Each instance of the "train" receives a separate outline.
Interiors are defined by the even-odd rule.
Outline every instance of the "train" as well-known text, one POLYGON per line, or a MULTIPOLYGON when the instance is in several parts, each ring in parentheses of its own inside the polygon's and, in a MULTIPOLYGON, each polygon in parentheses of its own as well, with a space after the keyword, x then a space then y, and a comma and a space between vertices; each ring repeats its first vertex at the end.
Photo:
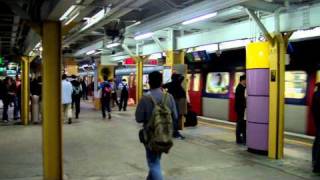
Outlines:
MULTIPOLYGON (((241 75, 245 74, 245 64, 246 54, 244 46, 243 48, 233 49, 217 53, 216 52, 210 53, 204 51, 192 52, 187 53, 185 57, 185 62, 188 68, 187 81, 187 90, 192 111, 198 114, 196 115, 220 120, 234 122, 236 121, 236 113, 234 109, 235 97, 235 89, 241 75)), ((294 42, 290 42, 288 47, 285 77, 285 131, 300 134, 313 136, 315 132, 315 128, 311 111, 312 98, 316 83, 320 81, 320 53, 317 52, 317 47, 320 47, 320 39, 313 39, 294 42)), ((128 79, 129 85, 129 97, 135 100, 135 70, 125 72, 119 71, 115 73, 118 80, 124 78, 128 79)), ((148 85, 145 79, 148 73, 154 70, 158 70, 162 71, 166 68, 159 66, 156 68, 151 68, 147 71, 144 71, 144 87, 148 85)))

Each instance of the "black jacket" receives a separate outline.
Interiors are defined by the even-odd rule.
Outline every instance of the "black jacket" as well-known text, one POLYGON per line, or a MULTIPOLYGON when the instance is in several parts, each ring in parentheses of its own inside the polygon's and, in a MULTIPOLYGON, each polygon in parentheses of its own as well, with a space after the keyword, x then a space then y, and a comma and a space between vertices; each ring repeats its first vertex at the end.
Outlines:
POLYGON ((245 92, 246 87, 239 83, 236 89, 235 96, 235 111, 238 112, 244 112, 246 107, 246 103, 245 92))
POLYGON ((320 91, 316 91, 313 96, 312 103, 312 113, 314 118, 315 126, 316 124, 316 129, 320 131, 320 91))

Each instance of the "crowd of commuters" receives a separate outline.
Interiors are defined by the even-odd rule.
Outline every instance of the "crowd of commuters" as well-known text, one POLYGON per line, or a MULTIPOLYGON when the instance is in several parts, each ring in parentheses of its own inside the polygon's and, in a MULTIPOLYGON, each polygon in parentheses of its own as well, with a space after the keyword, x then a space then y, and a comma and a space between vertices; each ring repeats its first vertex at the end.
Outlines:
POLYGON ((10 106, 12 107, 13 106, 14 107, 13 116, 14 120, 16 120, 20 119, 21 90, 21 81, 20 81, 18 76, 16 76, 16 79, 15 79, 11 77, 7 77, 2 81, 0 83, 0 97, 2 101, 3 105, 2 120, 4 123, 8 123, 9 121, 8 111, 10 106))

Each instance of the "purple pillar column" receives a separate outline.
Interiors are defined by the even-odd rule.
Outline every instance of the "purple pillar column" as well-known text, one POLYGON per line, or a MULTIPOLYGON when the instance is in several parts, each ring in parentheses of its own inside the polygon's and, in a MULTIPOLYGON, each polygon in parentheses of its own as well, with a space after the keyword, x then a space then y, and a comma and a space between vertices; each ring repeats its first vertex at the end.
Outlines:
POLYGON ((269 115, 269 69, 248 69, 246 74, 247 78, 247 144, 249 152, 253 152, 267 155, 268 147, 268 137, 269 115))

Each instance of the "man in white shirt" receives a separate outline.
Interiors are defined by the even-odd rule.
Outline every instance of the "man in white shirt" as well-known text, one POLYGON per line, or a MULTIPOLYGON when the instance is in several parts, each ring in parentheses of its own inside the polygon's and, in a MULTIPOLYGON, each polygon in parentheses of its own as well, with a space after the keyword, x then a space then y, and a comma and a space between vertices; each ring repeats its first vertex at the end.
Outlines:
POLYGON ((62 117, 67 117, 68 121, 68 124, 71 124, 72 122, 72 112, 71 108, 72 100, 72 95, 73 89, 72 84, 68 81, 67 80, 67 75, 65 74, 63 74, 62 79, 62 93, 61 91, 62 98, 63 114, 64 116, 62 117))

